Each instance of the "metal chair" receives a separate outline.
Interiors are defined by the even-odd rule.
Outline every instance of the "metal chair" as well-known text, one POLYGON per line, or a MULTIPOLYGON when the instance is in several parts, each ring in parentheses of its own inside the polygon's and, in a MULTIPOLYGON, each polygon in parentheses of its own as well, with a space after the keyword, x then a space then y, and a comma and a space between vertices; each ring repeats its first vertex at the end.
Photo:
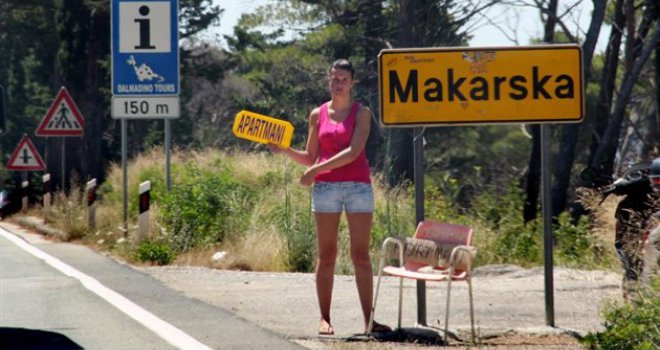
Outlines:
POLYGON ((447 342, 451 287, 453 281, 464 281, 468 283, 472 337, 472 342, 475 343, 475 335, 472 286, 471 280, 472 266, 476 250, 471 244, 473 231, 471 227, 427 221, 421 221, 418 226, 413 238, 389 237, 383 243, 380 255, 377 284, 368 329, 372 328, 381 279, 383 273, 400 278, 399 291, 398 327, 401 330, 402 301, 402 292, 403 278, 433 282, 447 282, 447 293, 444 335, 444 341, 447 342), (396 265, 385 265, 387 260, 396 261, 396 265))

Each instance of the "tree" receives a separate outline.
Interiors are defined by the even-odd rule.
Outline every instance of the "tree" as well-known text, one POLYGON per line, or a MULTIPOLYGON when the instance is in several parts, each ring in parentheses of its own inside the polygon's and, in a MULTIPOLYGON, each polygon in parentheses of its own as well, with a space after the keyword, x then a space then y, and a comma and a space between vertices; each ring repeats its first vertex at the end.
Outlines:
MULTIPOLYGON (((660 21, 656 19, 655 7, 645 2, 645 13, 653 11, 653 15, 645 15, 638 32, 634 26, 634 16, 629 13, 626 17, 619 13, 615 14, 620 21, 622 16, 629 24, 625 26, 627 30, 626 41, 633 43, 626 46, 625 59, 625 68, 624 77, 620 84, 619 93, 612 110, 607 113, 607 123, 602 133, 598 133, 593 143, 590 165, 595 168, 600 169, 602 175, 608 176, 614 172, 615 157, 617 152, 622 126, 635 84, 638 80, 640 74, 651 54, 658 44, 660 36, 660 21), (639 34, 639 40, 637 40, 635 32, 639 34)), ((623 7, 619 0, 617 10, 620 11, 623 7)), ((629 2, 626 10, 630 11, 633 5, 629 2)))
MULTIPOLYGON (((552 191, 552 214, 555 219, 565 208, 567 200, 567 196, 570 185, 571 171, 574 163, 576 150, 580 128, 580 124, 570 124, 561 127, 561 135, 555 170, 555 180, 552 191)), ((590 24, 586 34, 585 40, 582 44, 582 53, 583 57, 582 62, 584 75, 583 80, 586 85, 590 82, 592 67, 592 61, 601 27, 604 21, 607 0, 593 0, 594 7, 591 18, 590 24)))

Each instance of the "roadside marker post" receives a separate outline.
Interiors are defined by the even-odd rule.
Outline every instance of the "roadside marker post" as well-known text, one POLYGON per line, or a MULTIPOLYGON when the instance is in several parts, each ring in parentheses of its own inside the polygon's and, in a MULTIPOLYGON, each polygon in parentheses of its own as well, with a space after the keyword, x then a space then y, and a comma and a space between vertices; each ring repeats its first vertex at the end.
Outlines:
POLYGON ((138 235, 137 240, 141 241, 145 239, 149 236, 150 224, 149 212, 150 204, 150 195, 151 181, 145 181, 139 185, 139 207, 138 230, 138 235))
MULTIPOLYGON (((553 246, 550 200, 551 157, 549 123, 580 123, 584 117, 584 89, 581 46, 573 44, 561 45, 546 45, 478 48, 472 47, 391 49, 381 50, 378 59, 380 122, 383 127, 414 127, 414 164, 417 222, 424 220, 423 173, 423 159, 422 138, 424 127, 462 125, 533 123, 541 124, 542 162, 545 290, 546 324, 554 327, 553 246)), ((425 282, 417 281, 418 324, 426 326, 425 282)))
POLYGON ((87 182, 86 189, 87 197, 88 219, 88 226, 90 230, 95 230, 96 228, 95 211, 96 213, 96 199, 97 181, 95 178, 87 182))
POLYGON ((22 181, 21 185, 22 193, 22 211, 23 213, 27 212, 28 208, 29 200, 28 196, 29 186, 29 182, 27 181, 22 181))
POLYGON ((47 222, 50 210, 51 202, 51 177, 50 173, 47 173, 42 176, 43 188, 43 205, 44 211, 43 213, 44 217, 44 222, 47 222))

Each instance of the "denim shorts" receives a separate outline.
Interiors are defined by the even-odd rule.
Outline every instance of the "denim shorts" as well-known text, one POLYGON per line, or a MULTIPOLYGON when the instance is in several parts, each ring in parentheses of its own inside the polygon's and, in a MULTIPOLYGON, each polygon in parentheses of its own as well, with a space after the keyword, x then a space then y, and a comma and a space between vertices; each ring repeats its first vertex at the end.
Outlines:
POLYGON ((354 182, 315 182, 312 191, 312 211, 316 213, 339 213, 345 210, 348 213, 372 213, 374 209, 374 201, 372 185, 368 183, 354 182))

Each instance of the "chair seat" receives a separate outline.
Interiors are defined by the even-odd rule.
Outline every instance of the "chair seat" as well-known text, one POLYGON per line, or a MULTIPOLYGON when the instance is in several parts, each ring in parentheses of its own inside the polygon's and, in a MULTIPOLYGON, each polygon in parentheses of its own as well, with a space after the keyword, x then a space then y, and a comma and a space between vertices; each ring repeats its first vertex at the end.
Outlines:
MULTIPOLYGON (((386 266, 383 269, 384 272, 390 275, 399 277, 429 281, 445 281, 449 280, 448 270, 435 269, 427 265, 408 264, 404 267, 386 266)), ((453 280, 465 280, 467 273, 463 271, 450 277, 453 280)))

